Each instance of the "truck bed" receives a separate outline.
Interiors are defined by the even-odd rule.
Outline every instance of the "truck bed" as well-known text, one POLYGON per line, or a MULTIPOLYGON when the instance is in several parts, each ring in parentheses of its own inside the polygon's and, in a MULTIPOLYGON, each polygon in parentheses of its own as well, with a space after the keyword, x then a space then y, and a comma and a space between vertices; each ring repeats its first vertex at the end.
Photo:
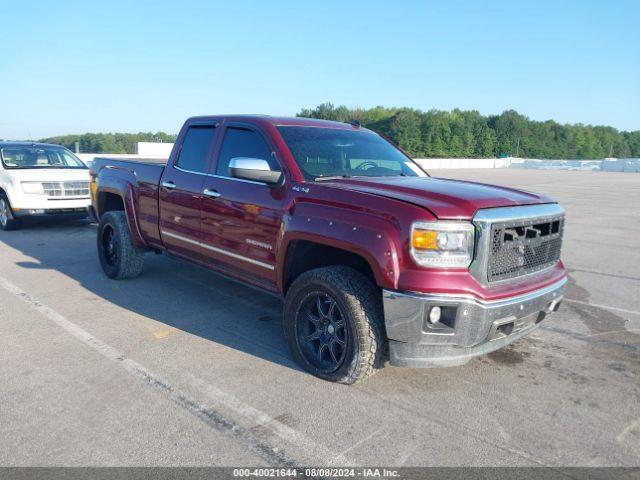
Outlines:
POLYGON ((93 175, 98 175, 101 170, 105 168, 109 168, 121 170, 134 174, 138 183, 145 183, 157 186, 159 183, 166 163, 166 159, 149 159, 133 158, 129 159, 101 157, 96 157, 91 164, 90 170, 93 175))
MULTIPOLYGON (((144 159, 134 158, 130 159, 99 157, 94 160, 90 166, 91 178, 99 177, 103 188, 110 185, 117 190, 122 188, 123 182, 130 185, 137 194, 131 195, 129 199, 136 213, 137 226, 144 241, 149 245, 161 246, 159 227, 159 214, 158 205, 159 185, 164 171, 166 159, 144 159)), ((127 198, 127 193, 123 192, 127 198)))

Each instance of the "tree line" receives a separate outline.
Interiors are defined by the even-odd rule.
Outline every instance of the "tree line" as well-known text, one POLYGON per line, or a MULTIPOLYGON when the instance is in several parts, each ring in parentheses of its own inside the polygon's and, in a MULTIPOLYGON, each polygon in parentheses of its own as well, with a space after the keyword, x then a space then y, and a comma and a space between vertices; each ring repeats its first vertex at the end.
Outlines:
POLYGON ((75 151, 77 141, 80 152, 95 153, 130 154, 136 153, 137 142, 156 142, 171 143, 175 141, 176 136, 162 132, 153 133, 149 132, 142 132, 138 133, 89 133, 74 135, 68 135, 51 137, 40 140, 41 142, 61 145, 73 151, 75 151))
MULTIPOLYGON (((563 159, 601 159, 607 157, 630 158, 640 157, 640 131, 619 131, 613 127, 576 124, 560 124, 552 120, 534 121, 510 109, 498 115, 483 116, 477 111, 465 111, 457 109, 450 111, 430 110, 426 112, 411 108, 388 108, 380 106, 368 109, 352 108, 324 103, 314 108, 301 110, 296 116, 341 121, 346 122, 356 120, 363 126, 386 136, 415 158, 480 158, 514 156, 524 158, 563 159)), ((151 133, 90 133, 52 137, 40 141, 59 144, 73 150, 78 141, 80 152, 101 153, 136 153, 136 142, 174 142, 177 136, 163 132, 151 133)))
POLYGON ((613 127, 576 124, 560 124, 552 120, 534 121, 513 110, 508 110, 499 115, 484 116, 477 111, 465 111, 457 109, 450 111, 430 110, 426 112, 411 108, 386 108, 380 106, 368 109, 350 108, 324 103, 312 109, 302 109, 297 116, 342 121, 358 120, 363 126, 386 136, 415 158, 479 158, 512 156, 523 158, 562 159, 601 159, 607 157, 630 158, 640 157, 640 131, 619 131, 613 127))

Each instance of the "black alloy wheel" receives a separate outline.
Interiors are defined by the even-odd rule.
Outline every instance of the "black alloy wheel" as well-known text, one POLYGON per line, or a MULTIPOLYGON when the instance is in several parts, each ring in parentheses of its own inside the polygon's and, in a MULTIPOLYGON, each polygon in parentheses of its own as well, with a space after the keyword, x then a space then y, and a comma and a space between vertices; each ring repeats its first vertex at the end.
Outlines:
POLYGON ((305 359, 321 373, 328 373, 336 371, 343 363, 346 355, 348 338, 345 318, 335 299, 328 293, 319 291, 310 293, 303 301, 298 312, 296 321, 297 329, 297 340, 305 359))

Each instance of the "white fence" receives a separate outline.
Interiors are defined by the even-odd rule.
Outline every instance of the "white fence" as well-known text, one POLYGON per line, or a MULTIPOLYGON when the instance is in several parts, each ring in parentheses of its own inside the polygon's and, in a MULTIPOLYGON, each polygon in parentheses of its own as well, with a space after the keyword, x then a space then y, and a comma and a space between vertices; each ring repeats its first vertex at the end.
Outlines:
POLYGON ((135 154, 122 154, 100 153, 77 153, 76 155, 88 165, 97 157, 104 157, 118 159, 142 159, 165 160, 169 158, 174 143, 146 142, 137 142, 135 154))
POLYGON ((143 160, 145 159, 154 160, 167 160, 169 155, 160 155, 162 156, 152 155, 128 154, 93 153, 76 153, 75 155, 81 159, 85 164, 90 165, 96 157, 102 158, 143 160))
POLYGON ((475 159, 453 158, 439 158, 415 159, 425 170, 446 169, 466 169, 470 168, 477 169, 507 168, 516 169, 543 169, 558 170, 591 171, 636 172, 640 172, 640 159, 634 158, 622 159, 610 158, 598 160, 554 160, 528 159, 509 157, 507 158, 483 158, 475 159))
POLYGON ((498 168, 509 168, 512 158, 479 158, 475 159, 463 158, 427 158, 425 159, 415 159, 416 162, 426 169, 456 169, 479 168, 487 169, 498 168))

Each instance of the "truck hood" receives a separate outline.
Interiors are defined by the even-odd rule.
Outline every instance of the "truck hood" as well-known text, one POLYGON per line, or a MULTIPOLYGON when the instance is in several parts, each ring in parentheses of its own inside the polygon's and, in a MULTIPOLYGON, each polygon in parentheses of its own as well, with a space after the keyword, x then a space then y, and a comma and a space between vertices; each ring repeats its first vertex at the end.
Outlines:
POLYGON ((471 219, 478 209, 498 207, 553 203, 549 197, 529 192, 487 184, 431 177, 387 177, 363 178, 353 178, 339 179, 326 184, 333 187, 373 194, 407 202, 426 208, 434 214, 438 219, 471 219))
POLYGON ((33 169, 9 169, 5 171, 11 179, 17 182, 25 182, 32 181, 49 182, 72 181, 90 181, 89 169, 57 168, 35 168, 33 169))

